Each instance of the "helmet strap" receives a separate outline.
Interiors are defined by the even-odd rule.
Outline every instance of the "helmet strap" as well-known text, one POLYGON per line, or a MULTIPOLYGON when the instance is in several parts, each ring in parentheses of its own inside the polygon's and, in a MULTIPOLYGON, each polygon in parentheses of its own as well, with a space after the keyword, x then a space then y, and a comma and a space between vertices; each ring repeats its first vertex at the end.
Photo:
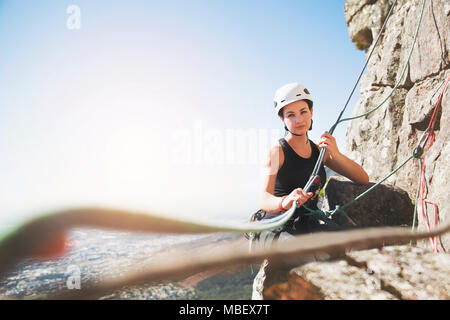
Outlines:
MULTIPOLYGON (((288 132, 295 136, 304 136, 301 134, 296 134, 292 132, 285 126, 285 130, 287 130, 284 132, 288 132)), ((306 131, 306 138, 307 136, 306 143, 304 144, 308 144, 309 140, 308 134, 306 131)))
MULTIPOLYGON (((288 132, 295 136, 302 136, 304 135, 298 134, 296 134, 292 132, 288 129, 286 125, 283 127, 285 128, 285 132, 288 132)), ((309 131, 313 130, 312 129, 313 120, 311 118, 311 124, 309 129, 307 130, 309 131)), ((308 144, 309 140, 308 133, 306 132, 307 139, 305 144, 308 144)))

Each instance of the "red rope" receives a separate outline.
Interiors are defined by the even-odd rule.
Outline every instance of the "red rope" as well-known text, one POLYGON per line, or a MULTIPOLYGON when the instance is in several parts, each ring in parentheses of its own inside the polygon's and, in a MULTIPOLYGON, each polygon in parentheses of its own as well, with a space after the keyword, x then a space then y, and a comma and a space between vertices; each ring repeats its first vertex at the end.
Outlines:
MULTIPOLYGON (((425 174, 426 170, 425 160, 427 152, 431 146, 433 142, 433 136, 424 154, 423 161, 422 169, 420 179, 420 197, 422 214, 422 218, 427 231, 429 232, 431 231, 430 224, 428 218, 425 213, 425 203, 433 203, 429 200, 425 199, 424 195, 426 186, 426 178, 425 174)), ((429 238, 431 247, 434 252, 438 252, 437 241, 437 237, 433 238, 429 238)), ((438 226, 437 225, 438 216, 437 205, 435 205, 435 220, 434 227, 438 226)))
MULTIPOLYGON (((439 217, 438 212, 438 207, 436 203, 429 200, 425 199, 426 179, 426 168, 425 161, 427 153, 430 148, 434 142, 435 136, 434 129, 444 93, 450 80, 450 77, 448 77, 445 82, 435 106, 434 110, 427 129, 426 128, 426 132, 427 137, 426 148, 423 158, 423 162, 421 174, 420 179, 419 189, 420 199, 422 210, 422 218, 427 231, 430 232, 431 231, 429 220, 425 213, 425 203, 431 203, 434 207, 434 227, 437 227, 439 217)), ((429 238, 432 250, 437 253, 438 251, 438 237, 429 238)))

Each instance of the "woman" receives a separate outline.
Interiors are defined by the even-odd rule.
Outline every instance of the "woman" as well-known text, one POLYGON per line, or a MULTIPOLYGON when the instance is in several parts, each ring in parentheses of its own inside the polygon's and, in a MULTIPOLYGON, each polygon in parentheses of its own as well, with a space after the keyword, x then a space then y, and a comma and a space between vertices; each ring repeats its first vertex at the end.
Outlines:
MULTIPOLYGON (((326 149, 324 156, 323 164, 338 173, 359 184, 369 184, 369 177, 362 167, 341 153, 333 136, 326 131, 321 137, 317 145, 308 138, 307 132, 312 129, 313 101, 308 90, 298 83, 289 83, 278 89, 275 94, 275 111, 284 125, 287 135, 275 145, 271 147, 264 165, 263 176, 263 184, 259 204, 261 210, 257 213, 257 219, 269 219, 289 209, 296 200, 298 203, 296 211, 291 219, 282 227, 268 232, 262 233, 259 238, 264 246, 270 245, 274 238, 278 239, 285 232, 287 236, 318 231, 338 230, 339 226, 329 219, 316 215, 304 215, 307 211, 302 205, 312 209, 317 209, 317 199, 312 192, 305 192, 301 187, 305 186, 313 170, 322 148, 326 149)), ((320 180, 318 184, 321 189, 326 181, 326 174, 322 164, 319 171, 320 180)))
MULTIPOLYGON (((289 83, 278 89, 275 94, 275 111, 284 125, 287 135, 275 145, 271 147, 264 165, 263 176, 263 184, 259 203, 260 209, 251 220, 270 219, 291 208, 294 202, 298 202, 297 208, 291 219, 282 226, 274 230, 261 232, 255 239, 260 247, 267 247, 276 241, 284 240, 298 234, 322 231, 331 231, 341 229, 333 220, 316 215, 304 215, 307 211, 303 206, 313 209, 317 209, 317 200, 315 196, 325 183, 326 175, 323 164, 338 173, 359 184, 369 184, 369 177, 362 167, 344 155, 340 153, 335 138, 325 131, 317 145, 308 138, 307 132, 312 129, 313 101, 308 90, 298 83, 289 83), (300 186, 305 186, 314 168, 322 148, 326 149, 322 165, 319 170, 320 181, 318 181, 319 188, 313 192, 305 192, 300 186)), ((274 274, 271 269, 268 259, 265 259, 254 281, 253 290, 253 299, 261 299, 263 294, 263 288, 273 281, 274 274)), ((310 257, 311 261, 319 257, 310 257)), ((288 269, 293 266, 283 265, 288 269)))

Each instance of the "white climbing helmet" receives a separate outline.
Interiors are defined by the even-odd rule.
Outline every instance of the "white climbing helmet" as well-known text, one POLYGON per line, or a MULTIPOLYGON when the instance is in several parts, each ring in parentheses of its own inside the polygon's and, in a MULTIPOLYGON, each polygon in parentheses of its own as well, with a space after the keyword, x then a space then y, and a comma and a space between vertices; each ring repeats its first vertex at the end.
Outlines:
POLYGON ((313 101, 309 92, 305 87, 297 83, 290 83, 281 87, 275 92, 274 101, 275 111, 278 116, 280 111, 284 106, 285 106, 293 102, 301 100, 305 100, 308 104, 310 109, 311 109, 313 105, 313 101))

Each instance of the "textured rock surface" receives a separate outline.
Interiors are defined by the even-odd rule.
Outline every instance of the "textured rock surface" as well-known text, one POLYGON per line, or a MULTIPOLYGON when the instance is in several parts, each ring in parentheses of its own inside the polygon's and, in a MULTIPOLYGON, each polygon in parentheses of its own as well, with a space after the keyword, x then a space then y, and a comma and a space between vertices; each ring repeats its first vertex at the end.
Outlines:
MULTIPOLYGON (((344 209, 350 221, 343 215, 339 213, 333 215, 333 219, 340 225, 346 227, 365 227, 410 225, 413 219, 413 215, 414 207, 407 193, 403 190, 397 187, 387 184, 382 184, 376 187, 365 196, 361 198, 344 209)), ((351 182, 343 177, 331 177, 325 189, 325 195, 322 209, 331 210, 340 205, 347 203, 374 185, 373 183, 366 185, 359 185, 351 182)))
POLYGON ((362 266, 373 273, 379 280, 384 290, 391 292, 398 298, 403 299, 450 299, 450 255, 446 254, 436 254, 421 248, 405 246, 392 246, 380 249, 352 252, 347 254, 353 264, 362 266))
POLYGON ((347 0, 344 5, 345 17, 347 24, 349 27, 349 34, 357 49, 363 50, 368 48, 372 42, 372 40, 376 38, 389 11, 390 6, 394 0, 378 0, 378 4, 376 0, 366 0, 362 1, 358 0, 347 0))
MULTIPOLYGON (((376 111, 365 117, 353 120, 348 125, 346 138, 347 146, 346 155, 362 165, 368 173, 371 181, 377 181, 389 173, 411 155, 415 145, 427 126, 437 99, 439 87, 450 74, 450 3, 445 0, 426 0, 421 28, 404 77, 391 97, 376 111)), ((361 81, 360 98, 351 116, 359 115, 379 105, 390 93, 395 85, 400 79, 400 74, 406 62, 416 28, 423 0, 398 0, 384 32, 377 46, 361 81)), ((438 116, 435 142, 428 153, 426 161, 428 189, 425 197, 438 203, 440 221, 448 220, 450 214, 450 210, 447 204, 448 194, 450 147, 447 142, 450 138, 449 107, 449 89, 442 99, 442 110, 438 116)), ((346 0, 345 13, 351 39, 355 42, 357 48, 369 50, 393 1, 383 0, 362 1, 346 0), (371 30, 370 35, 362 30, 371 30)), ((386 182, 404 189, 414 199, 418 184, 419 168, 419 160, 413 159, 386 182)), ((442 235, 440 250, 450 248, 450 234, 442 235)), ((434 224, 432 205, 427 205, 430 224, 434 224)), ((419 229, 423 230, 424 226, 419 203, 419 229)), ((429 242, 423 241, 419 245, 427 247, 429 242)))
MULTIPOLYGON (((348 299, 382 300, 413 299, 450 299, 450 255, 443 253, 435 254, 423 248, 404 246, 394 246, 378 249, 349 252, 342 259, 326 262, 311 262, 292 269, 284 279, 280 276, 262 291, 263 299, 331 299, 335 300, 348 299)), ((281 271, 281 275, 286 275, 286 271, 281 271)), ((255 291, 253 297, 257 297, 255 291)))

